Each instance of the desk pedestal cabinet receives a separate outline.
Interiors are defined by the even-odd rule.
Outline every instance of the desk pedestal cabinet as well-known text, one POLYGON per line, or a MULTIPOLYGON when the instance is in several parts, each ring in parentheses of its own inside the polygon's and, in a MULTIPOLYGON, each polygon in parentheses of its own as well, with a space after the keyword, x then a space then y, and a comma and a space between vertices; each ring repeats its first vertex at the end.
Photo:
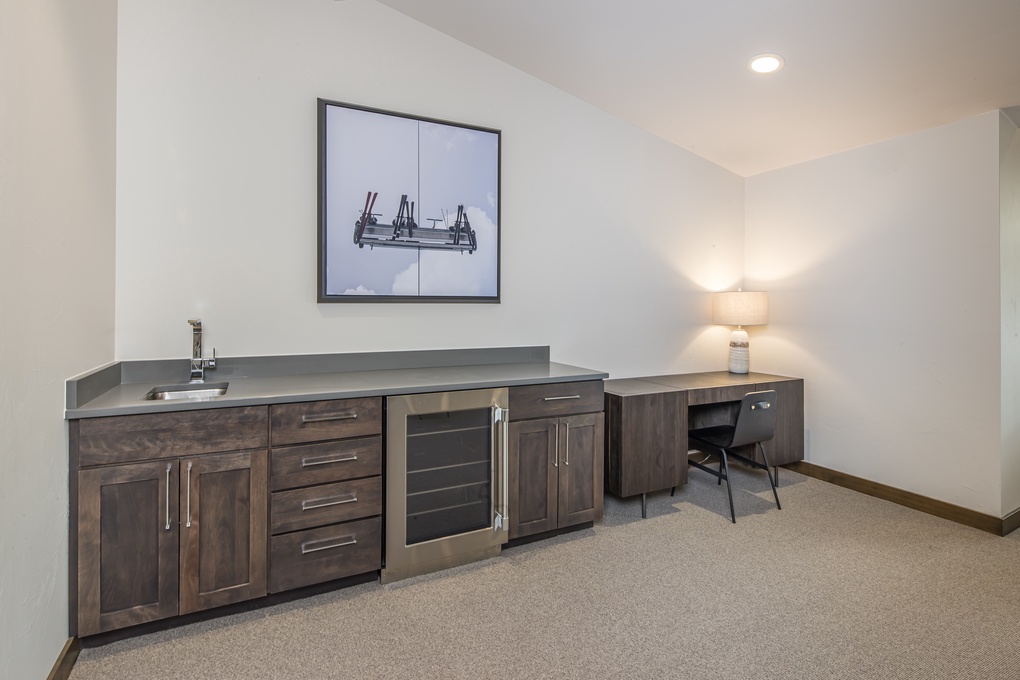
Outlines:
MULTIPOLYGON (((803 379, 754 373, 740 374, 713 372, 605 380, 606 445, 606 487, 615 495, 626 497, 660 491, 684 484, 687 480, 687 430, 733 421, 742 396, 751 391, 773 390, 777 392, 777 421, 775 437, 765 444, 772 465, 782 465, 802 460, 804 455, 803 379)), ((756 451, 748 450, 747 455, 760 459, 756 451)))

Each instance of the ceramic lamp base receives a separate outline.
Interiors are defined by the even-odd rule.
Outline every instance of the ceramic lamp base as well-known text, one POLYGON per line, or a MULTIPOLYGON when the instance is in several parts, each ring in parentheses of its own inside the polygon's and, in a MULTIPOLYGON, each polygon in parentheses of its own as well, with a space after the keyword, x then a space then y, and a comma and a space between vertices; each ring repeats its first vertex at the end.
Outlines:
POLYGON ((738 328, 732 332, 729 347, 729 372, 737 374, 747 374, 749 371, 749 341, 747 331, 738 328))

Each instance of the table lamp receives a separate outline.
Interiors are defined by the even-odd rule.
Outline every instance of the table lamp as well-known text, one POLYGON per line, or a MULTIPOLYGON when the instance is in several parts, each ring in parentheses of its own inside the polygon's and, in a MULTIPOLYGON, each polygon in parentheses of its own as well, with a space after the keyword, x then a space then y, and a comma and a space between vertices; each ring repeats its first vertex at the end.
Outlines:
POLYGON ((766 325, 768 321, 768 305, 767 292, 740 291, 715 293, 713 301, 713 324, 737 326, 730 337, 729 364, 729 372, 739 374, 749 373, 749 346, 748 333, 741 327, 757 325, 766 325))

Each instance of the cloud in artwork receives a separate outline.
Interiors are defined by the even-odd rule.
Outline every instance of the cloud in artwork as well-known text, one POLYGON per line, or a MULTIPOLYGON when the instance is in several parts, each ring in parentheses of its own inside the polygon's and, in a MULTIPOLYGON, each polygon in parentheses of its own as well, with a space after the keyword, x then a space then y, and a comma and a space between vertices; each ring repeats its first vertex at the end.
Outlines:
POLYGON ((419 134, 441 141, 447 152, 452 151, 458 146, 464 144, 475 144, 478 140, 478 133, 470 130, 444 124, 440 124, 422 123, 419 127, 419 134))
POLYGON ((457 251, 422 250, 420 260, 420 294, 430 296, 496 296, 497 246, 498 229, 482 209, 468 206, 466 212, 477 239, 478 247, 474 253, 464 253, 457 251))
POLYGON ((376 294, 374 290, 369 289, 362 285, 358 285, 357 288, 349 288, 344 291, 342 295, 374 295, 376 294))
POLYGON ((418 262, 413 262, 404 270, 397 274, 394 278, 392 289, 392 295, 418 296, 418 262))
POLYGON ((476 251, 470 254, 454 251, 420 250, 420 263, 413 263, 393 278, 392 295, 423 296, 464 296, 469 297, 496 296, 497 245, 498 229, 483 210, 469 206, 465 211, 476 234, 478 246, 476 251))

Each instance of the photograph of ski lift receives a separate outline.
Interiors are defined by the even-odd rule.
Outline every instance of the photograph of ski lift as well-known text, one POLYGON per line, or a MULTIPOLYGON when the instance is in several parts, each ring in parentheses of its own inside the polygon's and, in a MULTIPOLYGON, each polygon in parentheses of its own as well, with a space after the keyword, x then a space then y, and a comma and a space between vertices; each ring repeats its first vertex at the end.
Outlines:
POLYGON ((318 103, 319 180, 318 302, 499 302, 500 258, 499 192, 500 188, 500 131, 391 112, 320 99, 318 103))

